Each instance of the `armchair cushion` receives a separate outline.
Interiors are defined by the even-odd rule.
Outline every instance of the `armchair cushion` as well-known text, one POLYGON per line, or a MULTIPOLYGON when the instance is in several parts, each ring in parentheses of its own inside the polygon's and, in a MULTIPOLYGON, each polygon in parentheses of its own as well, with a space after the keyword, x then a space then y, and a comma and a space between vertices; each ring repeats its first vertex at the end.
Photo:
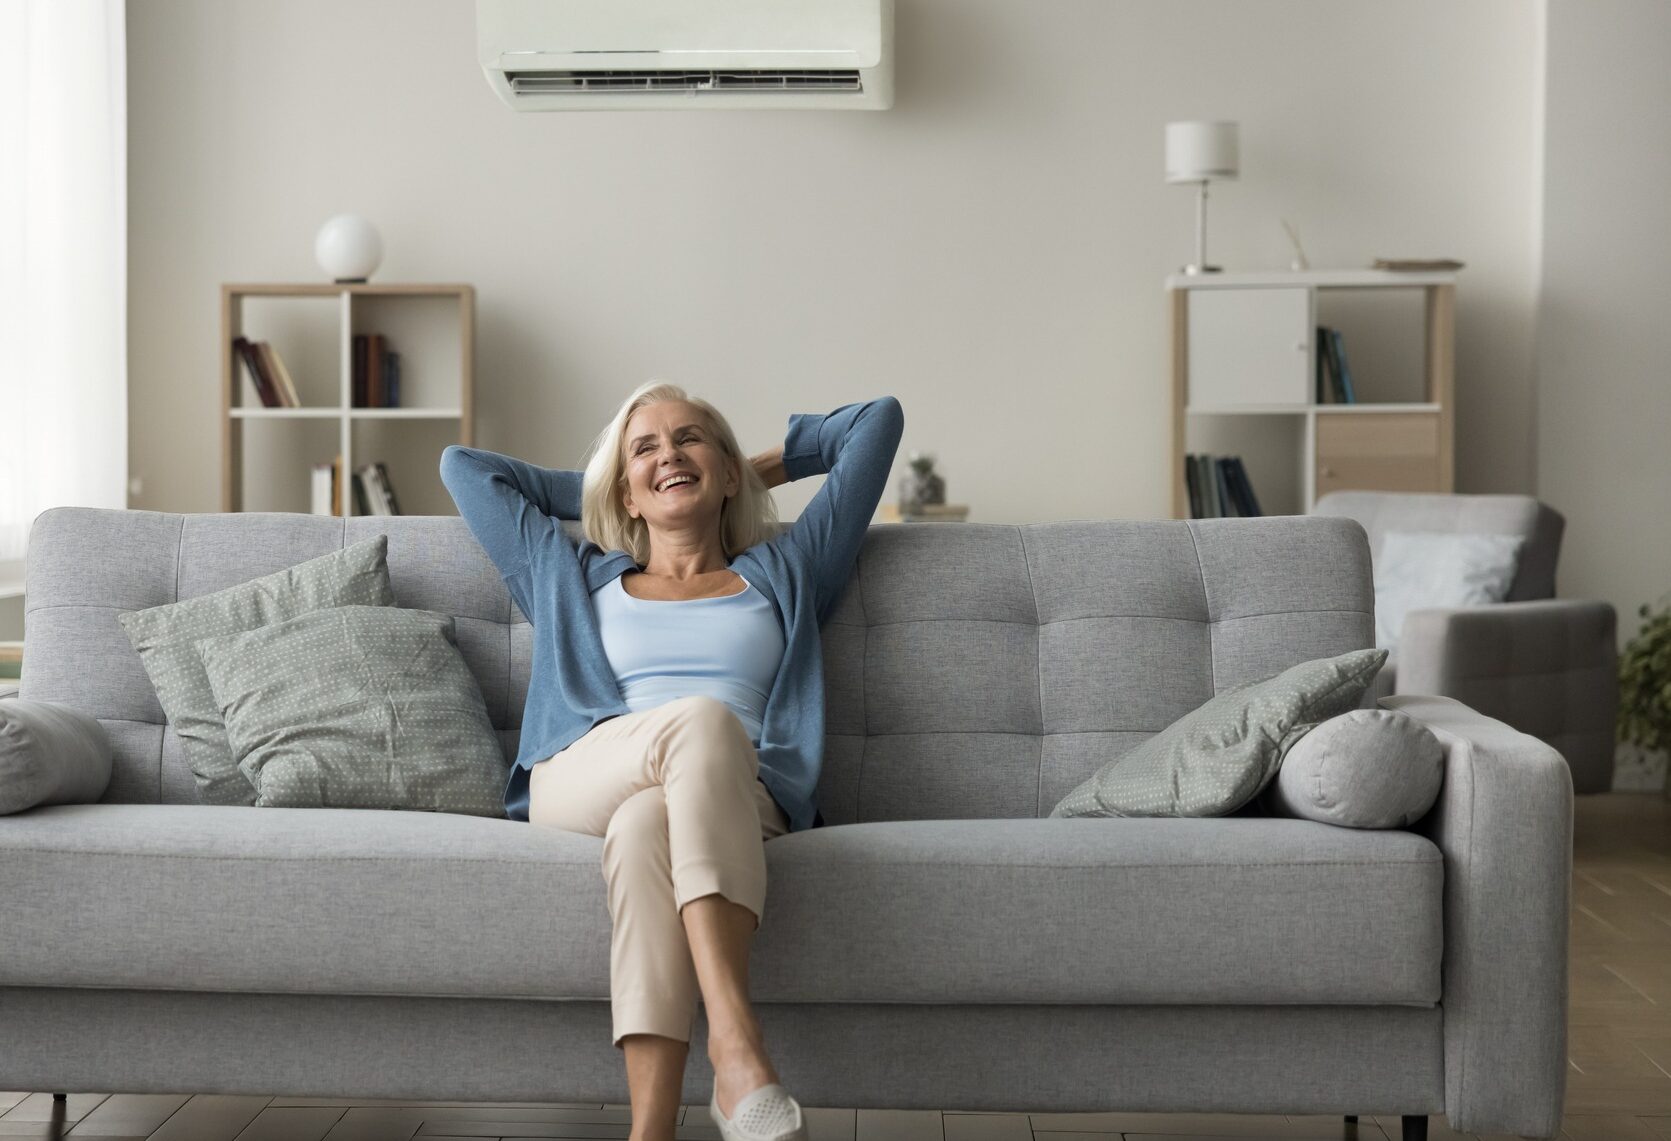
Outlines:
POLYGON ((1269 813, 1355 828, 1403 828, 1425 815, 1438 797, 1443 777, 1443 747, 1431 731, 1409 715, 1383 709, 1356 709, 1317 725, 1289 749, 1263 800, 1269 813))
POLYGON ((80 711, 61 704, 12 698, 0 702, 0 814, 15 813, 39 805, 97 802, 109 785, 113 766, 113 747, 101 722, 80 711))
POLYGON ((1397 644, 1408 610, 1430 607, 1454 607, 1502 603, 1513 580, 1524 536, 1503 534, 1390 531, 1384 537, 1381 552, 1375 563, 1376 645, 1391 648, 1397 644))

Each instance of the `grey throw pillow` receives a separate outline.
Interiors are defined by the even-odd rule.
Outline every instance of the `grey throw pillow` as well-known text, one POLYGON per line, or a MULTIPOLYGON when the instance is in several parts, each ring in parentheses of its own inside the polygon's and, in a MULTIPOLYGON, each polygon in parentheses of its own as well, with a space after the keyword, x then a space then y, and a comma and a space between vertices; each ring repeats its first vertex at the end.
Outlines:
POLYGON ((197 644, 239 768, 257 790, 256 806, 405 809, 503 817, 503 791, 510 768, 494 732, 478 685, 455 645, 454 618, 424 610, 374 606, 344 606, 313 612, 243 633, 200 640, 197 644))
POLYGON ((95 717, 60 704, 30 700, 0 699, 0 814, 10 814, 39 805, 91 803, 102 797, 111 779, 113 760, 112 746, 104 727, 95 717))
POLYGON ((356 604, 393 607, 395 601, 386 567, 387 535, 379 535, 318 558, 209 594, 116 616, 138 654, 195 778, 200 803, 219 805, 253 805, 257 791, 237 767, 222 718, 194 643, 204 638, 245 631, 283 621, 319 609, 356 604))
POLYGON ((1254 798, 1275 774, 1285 752, 1316 724, 1354 708, 1386 659, 1387 650, 1374 647, 1298 664, 1273 676, 1227 690, 1100 769, 1056 805, 1049 816, 1216 816, 1230 814, 1254 798))
POLYGON ((1421 722, 1405 714, 1385 709, 1353 710, 1318 725, 1290 748, 1261 802, 1272 815, 1296 817, 1349 827, 1378 829, 1406 827, 1426 814, 1438 797, 1443 777, 1444 749, 1437 737, 1421 722))

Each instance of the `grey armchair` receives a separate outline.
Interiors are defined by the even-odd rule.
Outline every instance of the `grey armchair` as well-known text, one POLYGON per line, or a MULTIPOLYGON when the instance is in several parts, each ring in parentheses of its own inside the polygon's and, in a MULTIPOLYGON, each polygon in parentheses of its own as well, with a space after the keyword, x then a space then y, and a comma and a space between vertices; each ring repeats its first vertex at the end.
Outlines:
POLYGON ((1502 494, 1459 495, 1336 490, 1318 499, 1311 513, 1349 517, 1359 522, 1368 534, 1373 565, 1379 565, 1384 534, 1390 531, 1437 531, 1516 534, 1526 536, 1515 578, 1503 604, 1463 608, 1412 610, 1407 616, 1397 644, 1363 704, 1370 708, 1389 693, 1446 695, 1551 745, 1567 759, 1576 793, 1604 792, 1612 788, 1617 698, 1616 613, 1606 601, 1555 599, 1555 574, 1565 518, 1531 496, 1502 494))

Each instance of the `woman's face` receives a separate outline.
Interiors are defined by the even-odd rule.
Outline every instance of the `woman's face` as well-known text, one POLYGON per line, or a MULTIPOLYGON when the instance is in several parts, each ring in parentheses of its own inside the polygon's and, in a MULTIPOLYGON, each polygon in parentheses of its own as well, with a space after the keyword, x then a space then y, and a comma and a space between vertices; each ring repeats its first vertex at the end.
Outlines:
POLYGON ((661 401, 641 407, 629 418, 623 444, 627 485, 622 498, 629 515, 644 519, 652 534, 659 530, 717 530, 723 501, 738 490, 741 478, 738 463, 725 455, 701 411, 684 401, 661 401), (675 474, 694 475, 694 481, 661 486, 675 474))

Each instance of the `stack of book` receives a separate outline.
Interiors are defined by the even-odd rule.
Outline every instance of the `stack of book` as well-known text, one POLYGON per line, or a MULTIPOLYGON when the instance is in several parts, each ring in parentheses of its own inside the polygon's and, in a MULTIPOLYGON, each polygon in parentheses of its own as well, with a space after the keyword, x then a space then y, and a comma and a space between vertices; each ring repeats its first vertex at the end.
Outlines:
MULTIPOLYGON (((353 474, 352 489, 355 513, 359 515, 401 515, 400 509, 385 465, 381 460, 359 466, 353 474)), ((342 457, 339 453, 332 462, 313 464, 311 510, 312 514, 341 516, 343 512, 342 485, 342 457)))
POLYGON ((1191 518, 1240 517, 1260 516, 1262 512, 1239 455, 1220 457, 1204 454, 1187 454, 1185 472, 1191 518))
POLYGON ((276 350, 266 341, 252 342, 240 335, 233 340, 233 350, 244 365, 252 385, 265 408, 300 407, 299 397, 293 381, 276 350))
POLYGON ((352 337, 352 406, 362 408, 399 407, 400 355, 388 349, 386 338, 382 333, 356 334, 352 337))
POLYGON ((1317 403, 1356 403, 1355 395, 1340 330, 1318 325, 1317 330, 1317 403))

